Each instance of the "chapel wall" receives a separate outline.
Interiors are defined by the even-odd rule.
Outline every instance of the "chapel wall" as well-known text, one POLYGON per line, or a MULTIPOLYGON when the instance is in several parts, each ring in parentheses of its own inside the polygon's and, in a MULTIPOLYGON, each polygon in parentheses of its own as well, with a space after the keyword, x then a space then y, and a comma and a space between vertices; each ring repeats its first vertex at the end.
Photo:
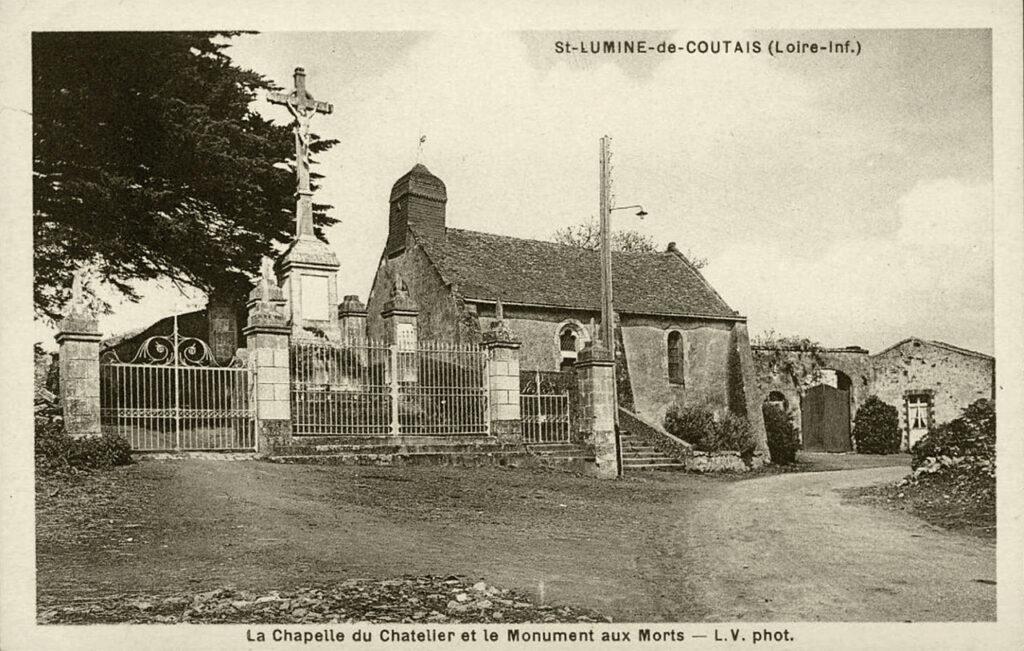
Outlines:
POLYGON ((679 318, 631 317, 622 322, 622 336, 636 409, 641 415, 660 423, 671 405, 690 406, 706 406, 720 413, 729 409, 730 360, 732 323, 679 318), (683 356, 683 384, 675 384, 669 381, 667 345, 669 332, 674 329, 682 332, 683 356))
POLYGON ((378 269, 367 302, 367 331, 370 338, 381 339, 385 334, 384 323, 380 316, 384 303, 388 300, 396 271, 408 286, 411 296, 420 311, 417 320, 417 335, 420 340, 437 340, 459 343, 480 343, 480 333, 475 317, 463 302, 444 282, 422 249, 411 241, 403 253, 382 263, 378 269))

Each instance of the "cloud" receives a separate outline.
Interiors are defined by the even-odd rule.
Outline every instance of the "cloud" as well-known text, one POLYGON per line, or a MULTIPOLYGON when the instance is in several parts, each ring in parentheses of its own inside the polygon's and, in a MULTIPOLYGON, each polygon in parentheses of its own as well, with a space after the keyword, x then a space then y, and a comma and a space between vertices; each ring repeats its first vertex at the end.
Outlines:
POLYGON ((749 316, 753 331, 768 329, 807 335, 831 345, 858 344, 875 350, 902 337, 913 335, 946 340, 985 351, 993 348, 992 214, 992 184, 947 178, 919 182, 898 200, 897 227, 891 236, 873 233, 823 244, 814 253, 775 242, 753 243, 733 248, 714 260, 707 274, 736 308, 749 316))

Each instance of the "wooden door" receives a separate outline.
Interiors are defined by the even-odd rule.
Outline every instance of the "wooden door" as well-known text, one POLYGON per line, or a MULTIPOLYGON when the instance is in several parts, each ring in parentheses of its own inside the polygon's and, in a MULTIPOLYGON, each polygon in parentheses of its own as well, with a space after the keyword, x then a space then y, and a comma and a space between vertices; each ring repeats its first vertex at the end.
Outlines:
POLYGON ((850 408, 849 393, 827 385, 818 385, 807 390, 801 400, 801 417, 803 449, 809 451, 844 452, 853 450, 850 434, 850 408))

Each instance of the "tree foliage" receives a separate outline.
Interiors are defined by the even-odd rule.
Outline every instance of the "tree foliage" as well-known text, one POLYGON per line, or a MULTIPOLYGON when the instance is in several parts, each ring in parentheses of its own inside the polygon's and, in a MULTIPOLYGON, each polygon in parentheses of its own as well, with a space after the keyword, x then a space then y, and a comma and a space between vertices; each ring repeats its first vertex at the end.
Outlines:
MULTIPOLYGON (((562 228, 555 231, 552 237, 554 241, 560 244, 593 250, 598 250, 600 246, 600 226, 594 219, 576 225, 562 228)), ((649 236, 634 230, 614 229, 611 236, 611 246, 614 251, 635 252, 656 252, 658 248, 653 239, 649 236)), ((695 268, 700 269, 706 267, 708 263, 707 258, 700 257, 687 250, 683 255, 695 268)))
POLYGON ((753 338, 752 345, 758 347, 765 353, 766 363, 770 372, 788 378, 794 386, 801 390, 818 381, 821 376, 821 370, 825 365, 822 344, 805 337, 790 335, 781 335, 773 331, 768 331, 753 338))
MULTIPOLYGON (((180 284, 236 297, 248 287, 249 276, 257 270, 260 256, 272 253, 274 243, 288 241, 294 228, 294 142, 290 127, 271 123, 250 108, 259 91, 279 88, 261 75, 233 64, 225 49, 234 33, 77 32, 33 34, 33 168, 36 313, 54 319, 67 299, 73 270, 88 264, 102 280, 134 300, 136 281, 165 278, 180 284)), ((314 220, 319 232, 336 221, 327 215, 330 206, 314 205, 314 220)), ((321 154, 336 142, 313 137, 310 151, 321 154)))

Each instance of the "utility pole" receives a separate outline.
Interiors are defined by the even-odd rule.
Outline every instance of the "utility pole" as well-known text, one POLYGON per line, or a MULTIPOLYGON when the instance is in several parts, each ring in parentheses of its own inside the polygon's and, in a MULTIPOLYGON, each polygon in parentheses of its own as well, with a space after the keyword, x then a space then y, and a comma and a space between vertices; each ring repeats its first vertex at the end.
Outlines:
POLYGON ((600 251, 601 273, 601 338, 604 345, 614 353, 615 348, 614 339, 612 276, 611 229, 611 215, 610 140, 609 136, 603 136, 600 141, 600 251))

